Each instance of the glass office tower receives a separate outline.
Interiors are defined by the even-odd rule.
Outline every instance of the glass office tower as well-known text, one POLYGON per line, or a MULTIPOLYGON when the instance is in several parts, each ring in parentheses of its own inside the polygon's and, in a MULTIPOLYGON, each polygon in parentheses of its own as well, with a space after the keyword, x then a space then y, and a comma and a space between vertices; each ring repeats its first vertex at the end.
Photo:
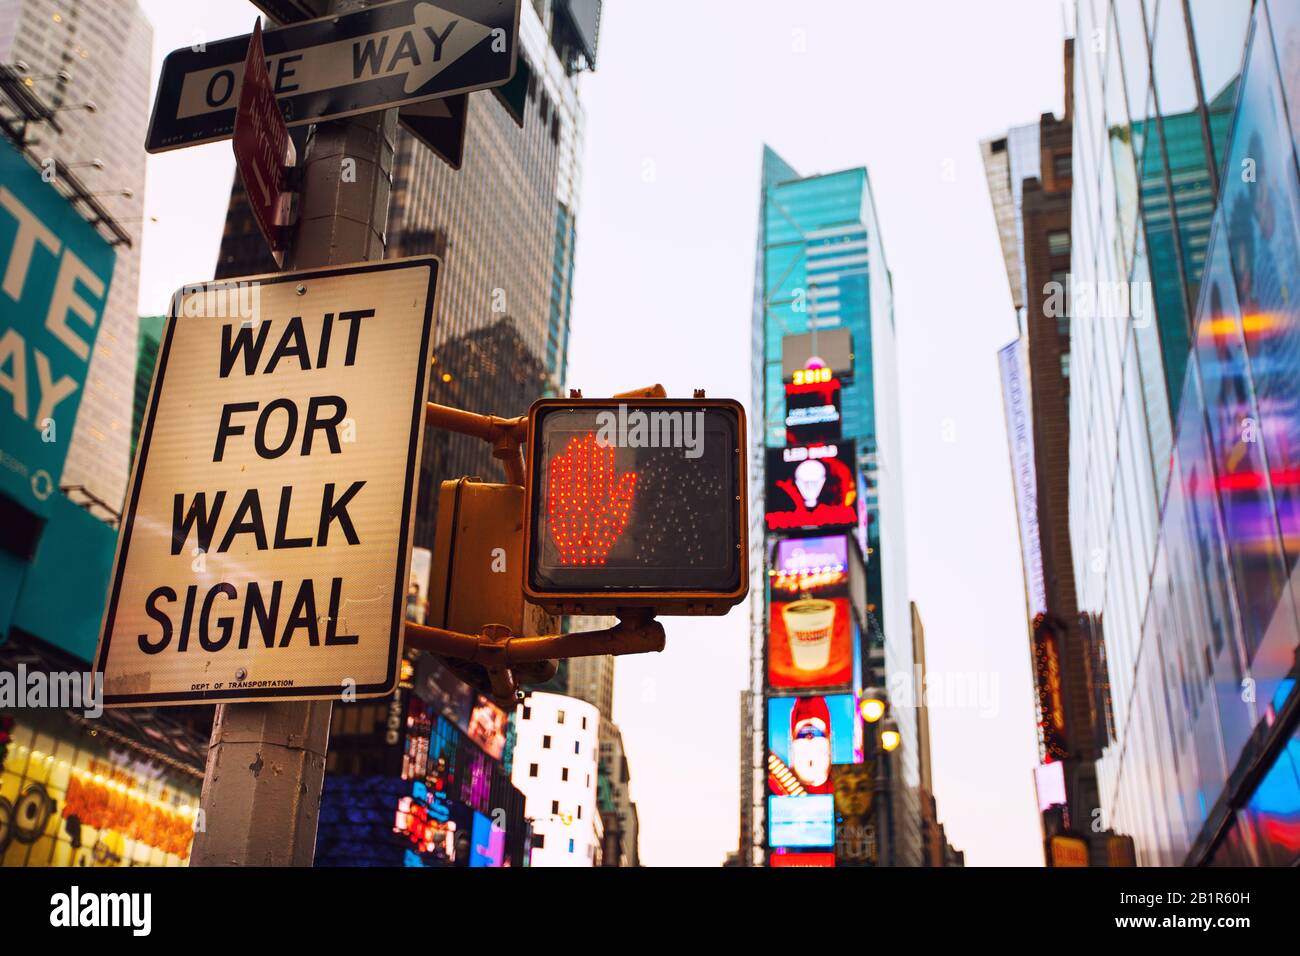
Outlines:
MULTIPOLYGON (((764 148, 752 332, 753 393, 752 460, 752 689, 757 706, 751 708, 753 746, 746 755, 753 775, 750 834, 742 834, 742 863, 829 862, 828 830, 800 832, 787 808, 804 824, 819 823, 812 803, 820 794, 816 781, 781 774, 784 744, 800 734, 804 716, 827 704, 836 763, 867 763, 880 776, 889 773, 892 797, 877 840, 876 865, 920 865, 918 734, 911 684, 889 682, 902 743, 883 767, 871 765, 871 744, 852 704, 864 683, 912 680, 913 649, 905 564, 901 462, 892 291, 866 169, 860 168, 802 178, 771 149, 764 148), (845 649, 852 647, 852 662, 834 674, 837 649, 831 649, 828 669, 802 668, 787 608, 821 585, 805 583, 779 594, 781 585, 809 569, 799 561, 816 552, 820 573, 847 578, 845 649), (836 707, 847 699, 851 714, 841 726, 836 707), (840 735, 853 734, 852 748, 840 735)), ((842 833, 836 831, 836 858, 843 859, 842 833)))
POLYGON ((1297 561, 1300 549, 1300 323, 1292 287, 1300 276, 1300 190, 1294 154, 1300 107, 1300 11, 1293 3, 1178 0, 1080 0, 1076 25, 1070 518, 1081 614, 1104 635, 1115 726, 1097 770, 1105 825, 1134 836, 1139 864, 1223 863, 1294 864, 1300 855, 1300 745, 1296 737, 1297 561))

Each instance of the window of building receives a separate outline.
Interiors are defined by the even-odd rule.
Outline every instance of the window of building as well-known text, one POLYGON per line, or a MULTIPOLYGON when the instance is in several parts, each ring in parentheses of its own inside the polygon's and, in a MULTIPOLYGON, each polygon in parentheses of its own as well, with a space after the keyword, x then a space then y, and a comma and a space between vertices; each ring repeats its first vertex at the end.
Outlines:
POLYGON ((575 741, 574 746, 574 751, 575 755, 580 755, 580 745, 578 741, 575 741))
POLYGON ((543 749, 551 749, 551 735, 543 735, 543 749))
POLYGON ((524 705, 522 709, 522 720, 529 720, 531 716, 531 707, 528 705, 524 705))
POLYGON ((1070 240, 1070 232, 1067 230, 1058 230, 1047 233, 1049 255, 1054 256, 1059 256, 1068 255, 1071 249, 1070 240))
POLYGON ((569 778, 569 771, 567 767, 562 769, 561 777, 562 781, 567 782, 569 778))
POLYGON ((531 763, 529 770, 529 777, 537 777, 539 770, 539 765, 536 763, 531 763))
POLYGON ((545 833, 534 833, 532 840, 532 847, 536 849, 540 849, 545 847, 545 833))
POLYGON ((581 805, 578 805, 577 810, 577 818, 580 819, 582 818, 582 810, 581 805))
POLYGON ((551 811, 552 815, 559 815, 559 804, 558 800, 552 800, 551 811))
POLYGON ((568 852, 573 853, 575 848, 575 842, 573 838, 570 838, 568 842, 568 852))
POLYGON ((1072 153, 1068 152, 1056 153, 1053 157, 1053 168, 1054 174, 1057 179, 1070 179, 1072 175, 1072 153))
POLYGON ((565 721, 565 711, 560 709, 557 713, 557 723, 562 725, 565 721))
POLYGON ((587 729, 587 718, 585 715, 582 719, 581 724, 583 730, 587 729))

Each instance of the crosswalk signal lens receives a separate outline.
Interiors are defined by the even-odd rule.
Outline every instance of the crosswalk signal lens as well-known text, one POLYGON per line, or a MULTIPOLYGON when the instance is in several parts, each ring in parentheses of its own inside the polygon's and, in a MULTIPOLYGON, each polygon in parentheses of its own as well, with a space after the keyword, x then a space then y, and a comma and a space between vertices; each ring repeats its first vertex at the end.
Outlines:
POLYGON ((554 400, 537 402, 530 413, 526 596, 556 613, 586 613, 647 606, 661 613, 723 613, 747 592, 743 408, 730 400, 554 400))

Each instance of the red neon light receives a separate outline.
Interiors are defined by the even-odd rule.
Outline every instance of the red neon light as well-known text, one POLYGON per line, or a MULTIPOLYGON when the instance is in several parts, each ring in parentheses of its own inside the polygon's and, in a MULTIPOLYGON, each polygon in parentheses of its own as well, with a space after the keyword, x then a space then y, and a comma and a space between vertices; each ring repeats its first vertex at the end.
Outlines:
POLYGON ((594 432, 588 432, 584 437, 570 439, 564 453, 552 459, 549 466, 549 482, 547 510, 551 535, 563 564, 602 565, 627 524, 635 493, 637 472, 629 471, 619 475, 615 466, 615 448, 598 444, 594 432))

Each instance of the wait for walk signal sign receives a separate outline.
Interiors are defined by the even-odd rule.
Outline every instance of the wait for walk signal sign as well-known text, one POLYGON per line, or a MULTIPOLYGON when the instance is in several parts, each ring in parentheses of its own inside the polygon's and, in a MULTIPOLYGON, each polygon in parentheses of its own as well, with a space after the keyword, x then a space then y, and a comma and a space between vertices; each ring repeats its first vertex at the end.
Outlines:
POLYGON ((529 415, 525 597, 554 613, 602 613, 645 607, 661 614, 722 614, 744 598, 748 588, 744 410, 734 400, 610 399, 545 399, 534 404, 529 415))
POLYGON ((105 674, 106 706, 375 697, 390 694, 396 683, 404 620, 415 488, 426 405, 438 259, 425 257, 201 284, 176 294, 166 329, 129 491, 95 667, 105 674))

